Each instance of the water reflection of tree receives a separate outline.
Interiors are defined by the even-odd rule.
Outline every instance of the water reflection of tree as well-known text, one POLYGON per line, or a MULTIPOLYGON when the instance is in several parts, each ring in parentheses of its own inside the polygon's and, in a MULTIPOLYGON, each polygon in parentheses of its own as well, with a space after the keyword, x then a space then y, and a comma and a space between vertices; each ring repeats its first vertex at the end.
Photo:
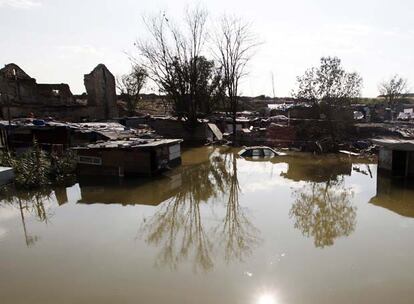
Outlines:
POLYGON ((250 221, 239 202, 239 198, 240 188, 237 173, 237 161, 235 157, 231 161, 231 168, 230 181, 228 191, 228 199, 226 208, 226 212, 223 223, 217 230, 221 238, 221 243, 224 244, 225 260, 228 262, 232 260, 243 260, 246 256, 250 255, 255 246, 259 244, 258 231, 250 221))
POLYGON ((344 236, 348 236, 354 231, 356 223, 356 207, 352 205, 351 200, 353 193, 350 189, 345 188, 343 177, 337 180, 333 180, 322 183, 308 183, 298 190, 293 193, 296 199, 290 211, 290 216, 294 218, 295 222, 295 228, 299 229, 305 236, 314 238, 314 245, 321 248, 333 245, 336 238, 344 236))
POLYGON ((236 156, 232 153, 218 153, 214 151, 207 162, 184 169, 181 175, 182 185, 179 192, 169 201, 161 205, 156 213, 149 219, 144 222, 141 230, 147 243, 161 248, 156 260, 156 266, 168 266, 175 270, 180 263, 186 260, 191 260, 195 271, 201 270, 206 272, 214 267, 213 252, 217 245, 224 245, 226 260, 241 259, 251 251, 256 240, 252 231, 256 231, 254 227, 249 221, 239 203, 239 193, 240 189, 237 174, 237 163, 236 156), (215 198, 225 198, 228 192, 228 201, 226 207, 226 214, 218 227, 207 230, 201 212, 204 203, 215 198))
POLYGON ((179 200, 183 197, 177 197, 164 204, 144 225, 144 231, 147 233, 146 240, 149 244, 162 247, 156 259, 156 264, 160 266, 169 265, 172 269, 176 269, 179 263, 183 260, 188 258, 193 255, 195 268, 199 266, 205 271, 212 267, 212 263, 210 255, 211 245, 201 222, 200 207, 200 202, 192 200, 185 203, 179 200))
POLYGON ((9 206, 18 208, 20 213, 25 241, 27 247, 34 245, 39 239, 39 237, 35 235, 31 235, 28 229, 26 222, 26 216, 29 215, 29 216, 34 215, 39 222, 47 223, 52 216, 52 214, 49 209, 45 207, 44 202, 50 199, 51 195, 51 189, 44 189, 28 191, 21 191, 17 192, 12 187, 6 187, 0 190, 0 195, 1 203, 9 206))

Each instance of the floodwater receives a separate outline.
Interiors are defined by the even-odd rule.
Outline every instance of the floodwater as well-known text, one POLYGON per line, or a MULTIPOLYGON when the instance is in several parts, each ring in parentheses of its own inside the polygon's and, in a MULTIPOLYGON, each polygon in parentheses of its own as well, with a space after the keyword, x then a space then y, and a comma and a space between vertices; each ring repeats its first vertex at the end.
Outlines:
POLYGON ((367 160, 336 156, 316 156, 299 154, 266 161, 240 159, 231 148, 202 147, 183 152, 183 165, 152 181, 140 180, 116 183, 93 180, 85 180, 66 188, 50 189, 40 191, 3 194, 0 204, 0 304, 28 303, 226 303, 261 304, 336 303, 414 303, 414 190, 377 175, 377 165, 367 160))

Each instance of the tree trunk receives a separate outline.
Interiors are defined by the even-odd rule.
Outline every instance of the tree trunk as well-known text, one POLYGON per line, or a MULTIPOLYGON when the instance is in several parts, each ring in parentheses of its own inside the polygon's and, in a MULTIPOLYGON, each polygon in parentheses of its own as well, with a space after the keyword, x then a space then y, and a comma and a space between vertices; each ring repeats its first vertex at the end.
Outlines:
POLYGON ((237 101, 233 96, 233 100, 231 101, 232 111, 232 119, 233 135, 232 133, 233 141, 234 146, 236 141, 237 123, 237 101))

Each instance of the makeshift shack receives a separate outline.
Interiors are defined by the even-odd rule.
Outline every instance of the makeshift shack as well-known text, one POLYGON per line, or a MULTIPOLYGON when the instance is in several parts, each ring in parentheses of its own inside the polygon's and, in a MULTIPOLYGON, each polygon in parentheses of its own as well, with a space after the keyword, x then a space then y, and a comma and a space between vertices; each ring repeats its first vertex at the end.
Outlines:
POLYGON ((379 170, 390 174, 395 177, 407 177, 414 178, 414 140, 390 139, 376 139, 372 142, 380 146, 379 159, 378 166, 379 170))
POLYGON ((12 182, 13 181, 15 176, 14 173, 14 169, 10 167, 0 167, 0 186, 2 186, 12 182))
POLYGON ((372 198, 369 202, 370 203, 380 207, 385 208, 402 216, 414 218, 414 203, 413 199, 414 195, 414 187, 410 183, 405 180, 400 180, 391 178, 380 174, 377 177, 377 191, 376 196, 372 198))
POLYGON ((74 148, 77 154, 78 170, 78 175, 123 176, 151 176, 171 167, 181 164, 181 139, 132 139, 127 140, 110 141, 87 145, 88 146, 74 148))
POLYGON ((118 123, 112 122, 98 122, 76 123, 70 123, 27 118, 25 119, 18 119, 12 120, 10 126, 8 121, 0 121, 0 146, 2 147, 7 144, 10 148, 17 151, 21 151, 26 149, 32 147, 35 140, 43 149, 49 151, 53 150, 58 146, 60 151, 71 147, 78 146, 99 141, 118 140, 125 140, 138 137, 142 134, 136 130, 128 128, 118 123))

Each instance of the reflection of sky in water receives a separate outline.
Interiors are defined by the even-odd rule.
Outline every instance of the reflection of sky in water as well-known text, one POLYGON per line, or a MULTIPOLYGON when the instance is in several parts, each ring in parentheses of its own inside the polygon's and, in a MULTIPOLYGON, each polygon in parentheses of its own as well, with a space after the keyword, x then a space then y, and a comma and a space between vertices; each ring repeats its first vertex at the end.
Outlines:
POLYGON ((0 242, 7 233, 7 231, 4 227, 3 229, 0 225, 0 242))
POLYGON ((71 202, 76 202, 80 200, 81 198, 81 191, 79 185, 80 184, 76 184, 72 186, 68 188, 67 187, 67 191, 68 201, 71 202))
POLYGON ((18 204, 3 204, 0 209, 0 285, 5 303, 24 303, 27 298, 33 299, 32 303, 58 302, 97 303, 141 302, 146 303, 237 303, 247 304, 324 303, 388 303, 413 297, 414 269, 412 265, 414 220, 368 203, 376 194, 376 166, 370 165, 373 178, 366 174, 366 164, 341 162, 336 168, 333 159, 326 168, 317 168, 325 163, 316 157, 312 161, 289 159, 288 163, 254 162, 238 158, 235 163, 231 157, 214 163, 214 169, 200 154, 214 149, 198 149, 193 165, 187 165, 172 172, 173 180, 162 179, 152 186, 146 184, 135 187, 118 186, 91 187, 77 184, 66 189, 66 196, 58 189, 50 192, 50 199, 35 207, 32 202, 23 210, 25 232, 18 204), (143 198, 144 189, 146 198, 161 199, 160 204, 98 204, 108 196, 124 195, 125 201, 135 203, 143 198), (67 197, 67 203, 57 206, 57 196, 67 197), (25 233, 28 241, 41 239, 26 246, 25 233), (92 204, 84 202, 86 196, 92 204), (163 192, 159 197, 153 192, 163 192), (332 177, 324 181, 324 175, 332 177), (178 179, 181 186, 175 186, 178 179))
POLYGON ((6 222, 11 220, 19 216, 19 211, 11 206, 0 206, 0 241, 2 241, 5 237, 6 239, 7 232, 8 234, 7 223, 6 222))
POLYGON ((274 295, 269 293, 264 293, 266 294, 263 294, 258 297, 257 304, 278 304, 274 295))
POLYGON ((238 160, 238 170, 241 174, 240 178, 240 182, 242 186, 242 192, 271 191, 279 186, 283 187, 297 185, 297 183, 286 179, 280 176, 280 172, 284 172, 288 169, 288 164, 272 164, 268 162, 258 162, 254 163, 254 170, 252 170, 252 163, 244 160, 238 160))

